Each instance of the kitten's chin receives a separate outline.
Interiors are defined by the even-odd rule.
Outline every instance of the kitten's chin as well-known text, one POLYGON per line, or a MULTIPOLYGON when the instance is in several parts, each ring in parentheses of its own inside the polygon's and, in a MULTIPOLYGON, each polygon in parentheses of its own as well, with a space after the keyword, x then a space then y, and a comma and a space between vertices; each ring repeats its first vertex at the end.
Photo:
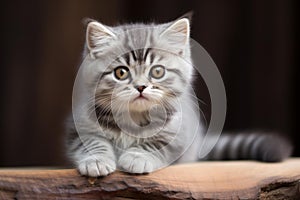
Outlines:
POLYGON ((129 105, 130 110, 133 111, 146 111, 150 109, 154 104, 149 98, 145 97, 137 97, 131 101, 129 105))

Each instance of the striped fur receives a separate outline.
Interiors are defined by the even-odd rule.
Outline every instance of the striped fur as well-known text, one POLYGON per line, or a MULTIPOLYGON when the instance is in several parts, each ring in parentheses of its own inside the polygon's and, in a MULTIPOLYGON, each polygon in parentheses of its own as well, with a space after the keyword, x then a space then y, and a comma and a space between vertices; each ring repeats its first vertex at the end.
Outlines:
MULTIPOLYGON (((90 21, 87 28, 85 58, 83 65, 83 81, 80 86, 83 92, 76 96, 75 102, 79 102, 73 110, 73 114, 67 126, 68 130, 67 145, 68 155, 82 175, 93 176, 105 176, 113 172, 118 168, 131 173, 145 173, 153 171, 173 163, 197 161, 203 136, 197 104, 193 95, 191 88, 193 70, 189 42, 189 21, 186 17, 173 22, 164 24, 130 24, 113 27, 109 27, 95 21, 90 21), (155 78, 150 72, 155 66, 163 66, 158 69, 164 70, 163 77, 155 78), (122 75, 127 78, 122 79, 116 75, 116 69, 122 69, 122 75)), ((242 136, 229 136, 223 135, 214 149, 206 159, 255 159, 267 161, 277 161, 287 157, 290 151, 280 152, 272 147, 283 143, 278 139, 274 140, 268 137, 264 138, 258 135, 242 136), (271 140, 272 148, 263 148, 271 140), (273 151, 276 156, 270 156, 273 151)), ((286 145, 281 145, 284 150, 286 145)))
POLYGON ((258 132, 252 133, 226 134, 222 134, 217 143, 211 152, 206 156, 205 160, 242 160, 249 159, 262 161, 267 162, 276 162, 281 161, 286 158, 290 156, 292 152, 292 147, 290 141, 283 137, 277 134, 272 133, 258 132))

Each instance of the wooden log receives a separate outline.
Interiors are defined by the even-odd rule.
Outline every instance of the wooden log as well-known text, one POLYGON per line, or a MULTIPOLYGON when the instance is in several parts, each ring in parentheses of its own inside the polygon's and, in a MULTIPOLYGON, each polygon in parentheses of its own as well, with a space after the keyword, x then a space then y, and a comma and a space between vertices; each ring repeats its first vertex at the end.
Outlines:
POLYGON ((58 169, 54 170, 46 169, 0 169, 0 199, 110 199, 300 199, 300 159, 293 158, 281 163, 265 163, 250 161, 207 162, 203 162, 172 166, 147 175, 132 175, 121 172, 116 172, 106 177, 98 178, 89 178, 80 176, 75 169, 58 169))

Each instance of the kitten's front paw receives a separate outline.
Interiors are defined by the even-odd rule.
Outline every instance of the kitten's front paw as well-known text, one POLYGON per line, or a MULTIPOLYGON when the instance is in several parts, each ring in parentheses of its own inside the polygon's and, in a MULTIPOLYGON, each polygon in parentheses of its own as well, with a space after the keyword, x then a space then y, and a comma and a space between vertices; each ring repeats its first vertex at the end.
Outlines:
POLYGON ((145 154, 136 152, 127 152, 120 156, 118 163, 118 166, 123 170, 130 173, 142 174, 143 173, 149 173, 154 171, 156 166, 154 162, 156 162, 154 160, 145 154))
POLYGON ((116 164, 114 160, 107 158, 101 158, 91 157, 79 162, 78 167, 78 169, 81 175, 83 175, 91 177, 106 176, 116 170, 116 164))

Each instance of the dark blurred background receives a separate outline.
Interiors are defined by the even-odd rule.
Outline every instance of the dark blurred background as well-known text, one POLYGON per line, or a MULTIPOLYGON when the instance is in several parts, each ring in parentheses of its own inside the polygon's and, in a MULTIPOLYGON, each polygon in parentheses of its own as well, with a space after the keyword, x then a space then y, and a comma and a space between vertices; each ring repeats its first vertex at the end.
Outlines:
MULTIPOLYGON (((108 1, 92 0, 36 1, 6 1, 1 2, 1 72, 0 85, 1 89, 0 166, 57 165, 62 165, 66 163, 63 152, 64 119, 71 110, 71 99, 73 83, 80 62, 84 41, 84 27, 81 19, 88 17, 93 18, 109 25, 126 22, 165 22, 175 19, 190 10, 194 11, 192 26, 192 37, 206 49, 217 65, 224 79, 228 100, 228 110, 225 130, 233 131, 248 130, 258 130, 275 131, 290 137, 295 146, 294 156, 300 156, 300 141, 296 119, 299 98, 296 94, 298 90, 296 84, 299 72, 298 42, 299 38, 297 0, 237 0, 233 1, 199 0, 192 1, 180 0, 150 0, 146 1, 134 0, 112 0, 108 1)), ((209 112, 209 108, 203 107, 204 112, 209 112)), ((209 101, 208 97, 203 97, 203 101, 209 101)))

